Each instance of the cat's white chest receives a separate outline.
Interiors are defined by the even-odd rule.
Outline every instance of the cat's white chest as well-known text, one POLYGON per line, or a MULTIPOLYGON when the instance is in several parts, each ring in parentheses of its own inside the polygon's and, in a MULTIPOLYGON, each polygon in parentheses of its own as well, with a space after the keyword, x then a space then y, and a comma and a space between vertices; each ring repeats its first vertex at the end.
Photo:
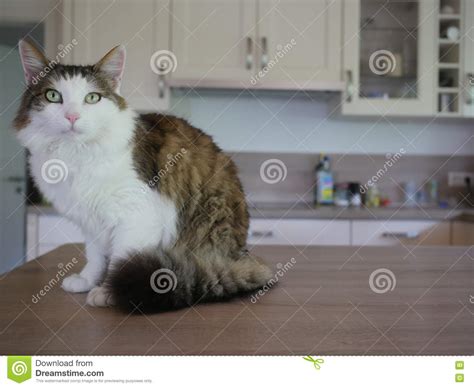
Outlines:
POLYGON ((29 163, 36 182, 47 199, 52 202, 57 210, 80 226, 88 237, 102 241, 104 250, 112 253, 136 249, 151 248, 158 245, 167 246, 173 243, 176 237, 177 212, 173 203, 149 187, 139 179, 133 168, 131 154, 124 153, 115 158, 69 153, 60 150, 56 152, 32 155, 29 163))

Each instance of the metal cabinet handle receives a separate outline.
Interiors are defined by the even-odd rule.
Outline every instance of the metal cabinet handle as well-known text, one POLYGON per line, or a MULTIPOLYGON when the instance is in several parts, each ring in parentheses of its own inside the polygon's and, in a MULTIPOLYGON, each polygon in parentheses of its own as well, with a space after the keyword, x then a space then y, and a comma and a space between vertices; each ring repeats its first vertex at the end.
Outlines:
POLYGON ((253 66, 253 42, 251 37, 247 37, 246 40, 246 55, 245 66, 247 70, 250 70, 253 66))
POLYGON ((262 71, 268 64, 268 50, 267 39, 266 37, 262 37, 261 40, 261 48, 262 52, 261 57, 261 65, 262 71))
POLYGON ((250 237, 257 238, 269 238, 273 237, 273 231, 251 231, 250 233, 250 237))
POLYGON ((352 102, 352 100, 354 92, 354 86, 352 70, 346 70, 346 102, 352 102))
POLYGON ((158 77, 158 95, 160 99, 164 98, 165 94, 166 86, 165 78, 164 74, 160 74, 158 77))
POLYGON ((382 232, 382 237, 389 238, 396 238, 411 239, 415 239, 419 237, 419 232, 384 232, 383 234, 382 232))

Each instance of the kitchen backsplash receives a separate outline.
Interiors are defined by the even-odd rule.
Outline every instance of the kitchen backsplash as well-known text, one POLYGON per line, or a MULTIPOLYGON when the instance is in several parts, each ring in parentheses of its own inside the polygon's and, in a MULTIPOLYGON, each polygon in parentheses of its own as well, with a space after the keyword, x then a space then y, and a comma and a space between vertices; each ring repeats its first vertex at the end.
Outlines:
MULTIPOLYGON (((417 156, 404 154, 396 155, 365 155, 329 154, 331 161, 331 168, 334 174, 335 182, 358 182, 365 185, 370 179, 378 174, 380 178, 377 182, 378 187, 382 194, 388 196, 393 204, 404 202, 403 184, 407 182, 415 182, 418 189, 423 183, 435 178, 439 185, 439 197, 445 199, 454 198, 458 201, 462 198, 461 194, 466 194, 466 190, 462 187, 448 187, 448 171, 465 171, 474 172, 474 157, 462 156, 417 156), (379 169, 383 169, 383 174, 378 173, 379 169)), ((312 203, 315 180, 314 170, 320 155, 291 154, 236 153, 231 155, 239 168, 240 174, 249 202, 256 204, 290 204, 298 202, 305 202, 312 203), (267 170, 266 176, 261 167, 273 163, 273 171, 267 170)))

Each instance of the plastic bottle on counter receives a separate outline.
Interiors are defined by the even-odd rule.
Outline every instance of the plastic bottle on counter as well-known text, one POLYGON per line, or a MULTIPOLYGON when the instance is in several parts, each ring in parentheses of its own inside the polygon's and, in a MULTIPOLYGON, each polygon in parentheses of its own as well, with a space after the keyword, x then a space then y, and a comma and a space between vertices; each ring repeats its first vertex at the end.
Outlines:
POLYGON ((319 162, 316 168, 316 176, 315 199, 315 203, 319 205, 332 205, 334 202, 334 184, 333 175, 330 168, 330 160, 328 156, 321 154, 319 162))
POLYGON ((368 207, 372 207, 376 208, 380 206, 380 193, 377 185, 373 184, 368 190, 366 198, 366 204, 368 207))
POLYGON ((431 205, 437 206, 437 205, 439 201, 439 185, 437 180, 436 179, 432 179, 430 182, 429 193, 431 205))

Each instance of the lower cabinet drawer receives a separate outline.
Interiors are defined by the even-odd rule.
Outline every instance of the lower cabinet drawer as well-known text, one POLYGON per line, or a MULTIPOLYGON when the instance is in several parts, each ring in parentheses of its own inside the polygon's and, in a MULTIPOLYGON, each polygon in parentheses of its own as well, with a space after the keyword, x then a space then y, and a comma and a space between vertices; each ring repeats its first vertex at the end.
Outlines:
POLYGON ((450 222, 425 221, 352 221, 352 244, 358 246, 368 245, 381 246, 400 245, 398 244, 409 245, 450 245, 450 222))
POLYGON ((326 245, 350 245, 350 221, 314 220, 288 219, 278 220, 280 219, 251 219, 250 224, 248 240, 248 245, 301 245, 305 246, 326 245))

